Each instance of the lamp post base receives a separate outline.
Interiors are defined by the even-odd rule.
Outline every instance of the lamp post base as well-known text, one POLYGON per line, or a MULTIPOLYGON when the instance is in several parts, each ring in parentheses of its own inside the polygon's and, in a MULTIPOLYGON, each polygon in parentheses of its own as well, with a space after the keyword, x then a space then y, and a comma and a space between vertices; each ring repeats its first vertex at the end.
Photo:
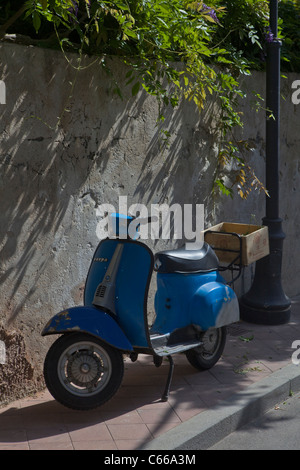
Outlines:
POLYGON ((281 219, 271 221, 264 218, 264 223, 269 226, 270 242, 270 254, 256 262, 255 274, 252 286, 248 292, 240 298, 240 313, 241 319, 247 322, 252 323, 271 325, 276 325, 288 323, 291 315, 291 302, 282 289, 281 276, 282 246, 284 235, 281 229, 281 219))
POLYGON ((246 322, 251 323, 265 325, 279 325, 289 323, 291 314, 291 308, 289 303, 287 307, 280 310, 271 309, 271 310, 266 309, 259 307, 248 305, 243 297, 240 302, 240 311, 242 320, 246 322))

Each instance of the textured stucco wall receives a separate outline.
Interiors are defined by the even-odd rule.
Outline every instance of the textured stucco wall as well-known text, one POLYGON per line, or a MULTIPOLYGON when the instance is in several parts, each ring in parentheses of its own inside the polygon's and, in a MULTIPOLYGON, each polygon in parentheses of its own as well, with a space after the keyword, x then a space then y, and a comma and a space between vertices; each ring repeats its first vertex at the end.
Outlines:
MULTIPOLYGON (((157 103, 142 92, 136 97, 130 97, 130 90, 124 90, 124 101, 111 93, 111 80, 93 59, 85 59, 82 65, 89 66, 77 74, 59 52, 4 43, 0 47, 0 79, 6 83, 6 105, 0 105, 0 251, 1 255, 0 276, 0 339, 7 347, 6 364, 0 366, 0 403, 40 387, 42 383, 41 373, 44 355, 52 340, 40 336, 41 329, 51 316, 65 307, 81 303, 84 282, 93 252, 98 242, 96 231, 97 221, 96 210, 102 203, 112 203, 117 209, 119 196, 128 196, 128 204, 141 203, 148 205, 158 203, 205 204, 206 224, 217 223, 224 220, 259 223, 264 215, 264 196, 260 194, 245 201, 235 196, 233 200, 210 196, 216 161, 213 102, 200 119, 192 104, 183 104, 179 110, 167 110, 167 121, 171 133, 170 146, 166 149, 156 127, 157 103), (74 89, 69 85, 75 81, 74 89)), ((282 216, 289 241, 285 246, 283 277, 288 295, 300 293, 297 238, 299 233, 299 161, 298 157, 300 109, 290 103, 290 83, 286 83, 282 89, 288 100, 283 104, 282 161, 282 216)), ((244 135, 252 139, 256 147, 252 157, 252 163, 262 180, 264 171, 264 115, 255 113, 245 106, 247 121, 244 135)), ((124 83, 126 70, 116 61, 112 61, 112 69, 120 83, 124 83)), ((254 74, 254 86, 264 93, 264 74, 254 74)), ((153 249, 172 247, 172 242, 149 242, 153 249)), ((250 267, 239 290, 248 289, 251 272, 250 267)))

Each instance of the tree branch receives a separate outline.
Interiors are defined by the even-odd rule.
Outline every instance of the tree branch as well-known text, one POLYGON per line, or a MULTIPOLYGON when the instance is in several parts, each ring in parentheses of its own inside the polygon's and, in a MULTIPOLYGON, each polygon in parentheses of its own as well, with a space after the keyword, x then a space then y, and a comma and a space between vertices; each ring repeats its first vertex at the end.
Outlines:
POLYGON ((4 37, 8 28, 25 12, 26 8, 26 4, 24 4, 6 23, 0 27, 0 39, 1 41, 4 37))

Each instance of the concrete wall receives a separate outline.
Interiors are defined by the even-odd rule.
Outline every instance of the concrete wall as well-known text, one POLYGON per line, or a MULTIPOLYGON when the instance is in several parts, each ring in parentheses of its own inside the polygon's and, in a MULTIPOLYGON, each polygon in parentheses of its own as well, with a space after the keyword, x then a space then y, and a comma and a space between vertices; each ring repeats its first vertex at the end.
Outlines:
MULTIPOLYGON (((222 221, 260 222, 264 214, 264 194, 253 194, 246 202, 238 198, 212 197, 211 190, 216 163, 213 102, 199 118, 192 104, 183 104, 180 109, 167 111, 167 124, 171 133, 170 146, 166 148, 156 127, 157 103, 143 92, 133 99, 129 90, 124 90, 124 101, 111 93, 111 80, 93 59, 84 59, 85 69, 78 74, 59 52, 3 43, 0 47, 0 79, 6 83, 6 104, 0 105, 0 257, 0 339, 6 346, 6 363, 0 366, 0 404, 43 386, 42 369, 44 356, 52 339, 40 337, 43 325, 59 310, 82 302, 84 281, 95 248, 98 242, 96 208, 103 203, 111 203, 118 209, 119 196, 128 195, 128 204, 141 203, 148 205, 156 203, 205 204, 207 226, 222 221), (69 82, 75 83, 73 91, 69 82)), ((298 205, 300 200, 299 186, 300 170, 298 157, 300 108, 291 104, 290 97, 293 77, 289 77, 282 89, 286 98, 282 111, 282 166, 281 170, 282 216, 288 238, 285 247, 283 279, 287 294, 294 295, 300 292, 298 279, 300 274, 298 237, 300 229, 298 205)), ((252 112, 248 103, 244 110, 246 117, 245 138, 251 138, 256 147, 251 162, 262 180, 264 172, 264 114, 252 112)), ((245 85, 264 93, 264 74, 255 74, 245 85)), ((124 82, 126 70, 116 61, 112 61, 111 67, 120 84, 124 82)), ((248 290, 253 267, 248 269, 238 291, 248 290)), ((174 242, 153 242, 149 245, 155 249, 175 246, 174 242)))

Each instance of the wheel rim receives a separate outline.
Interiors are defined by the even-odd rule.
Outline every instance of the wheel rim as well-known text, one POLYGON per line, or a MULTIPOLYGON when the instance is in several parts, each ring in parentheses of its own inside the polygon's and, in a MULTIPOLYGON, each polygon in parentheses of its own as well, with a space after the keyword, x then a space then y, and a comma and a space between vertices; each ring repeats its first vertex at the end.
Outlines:
POLYGON ((61 383, 67 391, 77 396, 92 396, 98 393, 105 388, 110 379, 112 371, 111 359, 105 349, 93 342, 79 342, 72 345, 63 352, 58 362, 58 376, 61 383))
POLYGON ((213 358, 216 353, 217 353, 222 339, 220 331, 217 329, 214 329, 206 331, 202 337, 203 345, 201 346, 201 350, 202 356, 208 359, 213 358))

